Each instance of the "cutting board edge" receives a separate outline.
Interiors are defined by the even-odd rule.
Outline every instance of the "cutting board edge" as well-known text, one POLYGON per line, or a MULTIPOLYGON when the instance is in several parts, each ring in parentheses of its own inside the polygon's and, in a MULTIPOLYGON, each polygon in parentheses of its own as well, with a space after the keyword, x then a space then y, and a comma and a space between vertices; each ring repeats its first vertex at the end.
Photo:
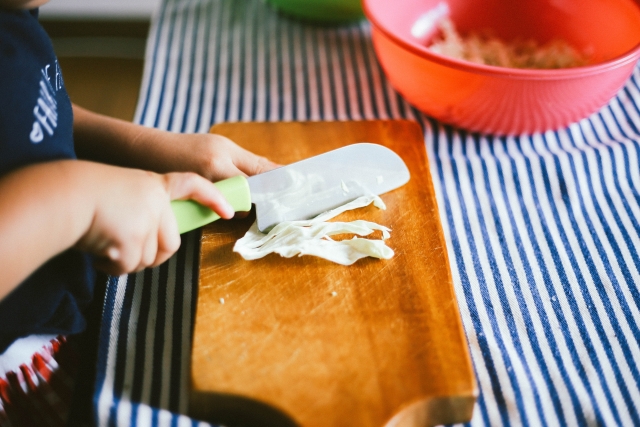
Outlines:
MULTIPOLYGON (((462 394, 447 396, 433 396, 408 403, 396 411, 394 416, 379 427, 421 427, 457 424, 471 422, 478 395, 478 390, 471 394, 462 394)), ((296 421, 281 408, 271 402, 234 394, 216 393, 190 390, 188 412, 190 416, 200 420, 215 419, 220 419, 220 411, 226 411, 227 417, 231 416, 235 413, 246 412, 248 407, 252 408, 263 417, 270 417, 277 418, 279 422, 274 422, 275 427, 289 427, 288 422, 292 423, 291 426, 297 426, 296 421)))
POLYGON ((198 391, 190 390, 187 413, 192 418, 204 421, 212 420, 217 424, 223 425, 227 424, 231 425, 238 423, 246 425, 246 416, 254 418, 257 425, 279 427, 299 427, 295 420, 281 408, 274 404, 258 399, 231 393, 198 391))
MULTIPOLYGON (((449 256, 448 245, 444 234, 444 230, 440 213, 440 207, 433 182, 433 175, 431 171, 429 154, 426 149, 426 144, 422 144, 422 148, 426 163, 425 172, 428 176, 427 180, 431 186, 431 190, 427 192, 438 213, 436 220, 440 231, 439 236, 441 247, 444 248, 443 252, 444 262, 447 267, 447 281, 454 298, 455 306, 457 329, 456 333, 459 337, 463 347, 464 351, 463 357, 465 361, 465 370, 468 371, 469 389, 468 387, 469 396, 473 396, 474 404, 478 393, 478 385, 469 348, 468 338, 465 332, 459 305, 451 268, 451 261, 449 256)), ((404 119, 401 122, 415 123, 415 130, 419 133, 421 138, 424 138, 422 127, 416 122, 404 119)))
POLYGON ((477 390, 471 394, 461 394, 450 396, 432 396, 427 399, 419 400, 410 403, 396 413, 388 422, 384 424, 384 427, 414 427, 435 426, 457 424, 470 422, 473 416, 473 413, 477 399, 477 390))
MULTIPOLYGON (((422 126, 416 121, 408 119, 364 119, 362 120, 335 120, 331 121, 319 120, 279 122, 261 121, 251 121, 229 122, 221 122, 213 124, 209 129, 209 133, 216 133, 216 129, 240 124, 249 126, 280 123, 286 123, 302 125, 324 123, 398 123, 402 123, 410 127, 413 127, 422 133, 422 126)), ((355 141, 352 143, 364 142, 368 142, 366 141, 355 141)))

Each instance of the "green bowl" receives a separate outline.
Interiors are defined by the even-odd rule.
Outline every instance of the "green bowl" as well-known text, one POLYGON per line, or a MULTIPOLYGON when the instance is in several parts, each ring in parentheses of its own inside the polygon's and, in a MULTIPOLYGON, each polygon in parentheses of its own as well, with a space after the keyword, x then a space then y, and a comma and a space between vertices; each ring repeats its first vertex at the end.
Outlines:
POLYGON ((320 24, 340 24, 359 20, 364 18, 363 11, 360 0, 268 0, 266 1, 281 13, 295 18, 320 24))

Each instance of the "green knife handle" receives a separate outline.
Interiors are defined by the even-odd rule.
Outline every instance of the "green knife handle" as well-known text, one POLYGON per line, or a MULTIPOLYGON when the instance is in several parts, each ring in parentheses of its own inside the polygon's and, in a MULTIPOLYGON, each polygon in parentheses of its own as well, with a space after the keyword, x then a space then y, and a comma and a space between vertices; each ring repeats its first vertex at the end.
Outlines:
MULTIPOLYGON (((210 209, 192 200, 172 200, 171 205, 174 213, 176 217, 180 234, 190 231, 217 220, 221 217, 210 209)), ((251 208, 251 200, 250 191, 247 179, 243 176, 236 176, 218 182, 214 184, 220 191, 236 212, 241 211, 249 211, 251 208)))

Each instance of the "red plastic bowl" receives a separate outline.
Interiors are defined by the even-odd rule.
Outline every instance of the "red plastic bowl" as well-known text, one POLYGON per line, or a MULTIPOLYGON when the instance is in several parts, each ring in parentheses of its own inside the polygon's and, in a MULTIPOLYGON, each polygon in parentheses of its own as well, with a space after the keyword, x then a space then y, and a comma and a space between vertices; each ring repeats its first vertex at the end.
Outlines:
POLYGON ((631 0, 363 0, 364 11, 372 26, 372 36, 376 55, 391 84, 409 103, 438 120, 474 131, 504 135, 540 132, 561 128, 588 116, 603 107, 627 81, 640 57, 640 5, 631 0), (416 31, 416 25, 435 15, 448 15, 461 34, 490 30, 502 40, 533 39, 540 43, 561 39, 582 51, 590 51, 592 62, 587 66, 550 70, 520 69, 481 65, 440 55, 427 49, 428 39, 436 30, 416 31))

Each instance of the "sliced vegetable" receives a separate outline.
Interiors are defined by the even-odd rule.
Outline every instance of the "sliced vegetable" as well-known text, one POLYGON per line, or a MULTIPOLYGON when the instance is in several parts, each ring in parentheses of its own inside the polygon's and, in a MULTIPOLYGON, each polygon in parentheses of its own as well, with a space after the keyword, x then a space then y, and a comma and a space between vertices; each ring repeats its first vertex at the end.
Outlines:
POLYGON ((344 212, 372 204, 381 209, 386 209, 384 203, 378 196, 370 195, 361 197, 340 207, 324 213, 310 220, 294 221, 286 221, 277 225, 265 235, 258 230, 257 223, 254 223, 244 236, 235 243, 233 250, 238 253, 246 260, 253 260, 261 258, 271 253, 275 253, 288 258, 295 256, 310 255, 317 256, 342 265, 351 265, 360 259, 368 256, 382 259, 390 259, 395 253, 384 242, 390 235, 390 229, 384 226, 369 221, 359 220, 348 222, 326 222, 344 212), (352 239, 342 240, 334 240, 330 237, 341 234, 356 234, 352 239), (380 230, 382 234, 382 240, 362 238, 380 230))

